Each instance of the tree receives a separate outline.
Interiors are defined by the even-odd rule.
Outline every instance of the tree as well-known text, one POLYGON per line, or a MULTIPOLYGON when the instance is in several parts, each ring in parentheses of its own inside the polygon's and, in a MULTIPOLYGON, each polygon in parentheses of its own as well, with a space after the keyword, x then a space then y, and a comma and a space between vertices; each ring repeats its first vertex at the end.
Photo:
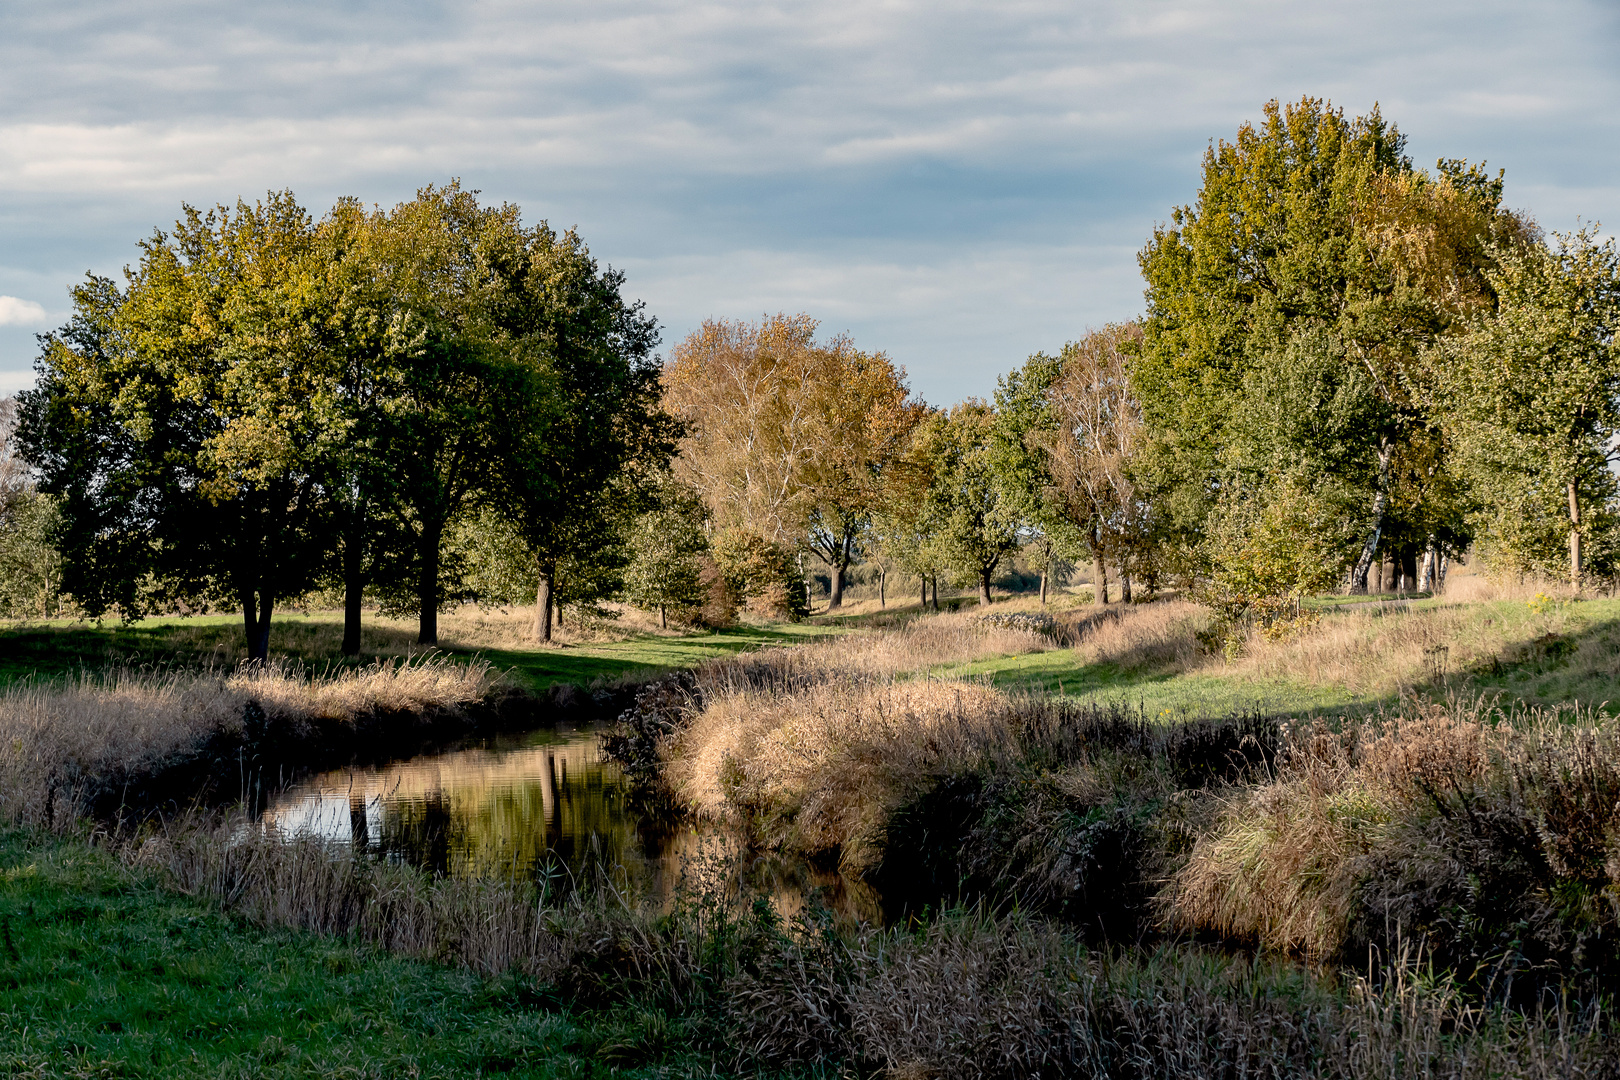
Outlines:
POLYGON ((1187 543, 1196 543, 1233 467, 1231 424, 1257 365, 1284 359, 1300 338, 1325 333, 1336 338, 1338 363, 1361 370, 1378 403, 1340 443, 1344 459, 1362 463, 1358 482, 1365 511, 1352 585, 1364 591, 1368 569, 1390 519, 1395 483, 1413 462, 1436 448, 1429 403, 1435 375, 1424 360, 1429 348, 1490 299, 1485 272, 1495 243, 1527 235, 1528 225, 1500 208, 1501 182, 1460 161, 1442 161, 1435 177, 1415 170, 1403 153, 1404 139, 1377 112, 1353 119, 1309 97, 1289 107, 1269 102, 1262 124, 1242 126, 1234 142, 1219 142, 1206 153, 1197 203, 1174 209, 1170 224, 1157 228, 1140 257, 1149 300, 1141 352, 1131 376, 1144 412, 1147 440, 1137 471, 1156 506, 1187 543))
POLYGON ((910 400, 903 373, 882 354, 861 353, 845 336, 817 343, 815 319, 778 315, 753 323, 711 321, 676 348, 664 376, 666 404, 687 426, 678 467, 682 476, 703 494, 719 529, 740 528, 791 551, 811 550, 831 570, 831 607, 840 606, 847 571, 857 556, 880 496, 882 472, 896 460, 922 408, 910 400))
POLYGON ((1134 323, 1110 325, 1065 346, 1056 362, 1056 372, 1044 392, 1046 423, 1033 427, 1027 437, 1041 451, 1052 503, 1073 533, 1078 535, 1092 556, 1096 604, 1107 604, 1108 586, 1106 566, 1111 555, 1122 565, 1122 585, 1129 592, 1126 551, 1145 530, 1145 509, 1136 493, 1130 470, 1141 427, 1140 409, 1128 381, 1128 358, 1141 341, 1141 329, 1134 323))
POLYGON ((510 384, 494 406, 499 481, 492 494, 517 526, 535 562, 537 576, 535 636, 545 642, 551 639, 551 609, 561 567, 572 560, 577 601, 595 600, 598 590, 577 588, 600 578, 602 596, 617 588, 608 567, 603 555, 616 550, 629 516, 649 502, 645 487, 673 454, 678 424, 660 408, 659 366, 651 351, 657 340, 656 322, 622 297, 623 273, 599 268, 575 233, 558 236, 542 223, 525 234, 523 255, 511 266, 510 300, 501 317, 502 344, 511 354, 510 384))
POLYGON ((1014 502, 1004 498, 994 466, 993 446, 995 415, 989 404, 971 400, 949 410, 931 414, 917 427, 918 453, 928 463, 929 483, 923 518, 934 530, 929 546, 938 552, 939 561, 965 584, 977 585, 980 605, 990 604, 990 582, 998 566, 1019 546, 1019 524, 1014 502))
POLYGON ((132 616, 165 599, 230 596, 243 613, 250 660, 266 659, 271 618, 277 600, 311 587, 328 541, 327 461, 343 434, 334 405, 334 365, 323 316, 327 298, 313 258, 313 223, 289 192, 280 192, 259 204, 202 213, 188 206, 172 234, 154 233, 125 289, 95 276, 73 291, 75 314, 68 327, 44 338, 37 387, 24 395, 23 444, 40 471, 42 489, 60 499, 64 586, 91 615, 115 606, 132 616), (148 575, 159 584, 156 592, 141 587, 148 575))
POLYGON ((885 355, 859 353, 842 338, 826 347, 820 381, 805 390, 814 396, 816 426, 822 434, 807 461, 803 483, 809 509, 809 547, 830 570, 829 610, 840 608, 848 569, 859 554, 881 499, 883 474, 897 461, 924 408, 910 399, 903 371, 895 368, 885 355))
POLYGON ((1556 245, 1503 249, 1488 276, 1497 298, 1496 311, 1476 319, 1466 336, 1447 343, 1442 353, 1449 372, 1446 395, 1465 473, 1478 499, 1477 520, 1499 557, 1517 569, 1552 569, 1561 540, 1570 584, 1578 589, 1588 564, 1584 541, 1604 519, 1612 519, 1618 488, 1610 466, 1620 422, 1620 257, 1612 240, 1599 243, 1594 228, 1555 237, 1556 245))
POLYGON ((1003 494, 1041 555, 1041 601, 1044 605, 1053 566, 1059 560, 1076 554, 1083 546, 1079 532, 1064 513, 1060 501, 1053 497, 1054 483, 1043 444, 1057 426, 1047 395, 1062 371, 1061 360, 1037 352, 1023 366, 1000 378, 995 399, 996 422, 992 440, 992 460, 1003 494))
POLYGON ((673 610, 680 621, 692 622, 704 603, 704 589, 698 557, 709 549, 704 530, 705 509, 697 492, 666 474, 655 477, 654 506, 636 519, 629 536, 632 559, 625 573, 625 595, 631 604, 658 613, 661 627, 667 626, 669 612, 673 610))

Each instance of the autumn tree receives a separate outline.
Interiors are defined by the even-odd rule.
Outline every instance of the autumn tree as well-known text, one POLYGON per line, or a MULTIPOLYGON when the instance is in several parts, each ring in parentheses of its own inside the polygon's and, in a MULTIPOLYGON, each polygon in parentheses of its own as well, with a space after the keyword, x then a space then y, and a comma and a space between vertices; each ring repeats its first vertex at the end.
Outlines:
POLYGON ((882 498, 884 473, 896 463, 923 409, 909 398, 903 371, 895 368, 883 354, 864 354, 853 349, 845 339, 838 339, 826 348, 820 382, 806 391, 816 395, 816 419, 822 435, 815 453, 809 457, 802 482, 809 513, 808 546, 830 570, 829 610, 840 607, 850 564, 859 556, 882 498))
POLYGON ((1130 386, 1128 364, 1142 337, 1135 323, 1109 325, 1065 346, 1056 358, 1038 354, 1002 383, 998 399, 1003 435, 999 460, 1003 485, 1024 504, 1024 517, 1037 523, 1048 543, 1059 551, 1079 545, 1092 556, 1095 602, 1107 604, 1109 562, 1120 566, 1125 599, 1129 599, 1130 566, 1147 530, 1147 508, 1137 493, 1130 472, 1141 426, 1140 409, 1130 386))
POLYGON ((681 475, 704 495, 718 529, 744 529, 790 552, 807 548, 828 565, 832 579, 831 606, 840 604, 847 570, 858 554, 880 496, 882 473, 900 453, 921 411, 909 398, 903 375, 883 354, 862 353, 844 336, 818 343, 815 319, 777 314, 757 323, 710 321, 675 349, 664 375, 666 405, 687 424, 678 466, 681 475))

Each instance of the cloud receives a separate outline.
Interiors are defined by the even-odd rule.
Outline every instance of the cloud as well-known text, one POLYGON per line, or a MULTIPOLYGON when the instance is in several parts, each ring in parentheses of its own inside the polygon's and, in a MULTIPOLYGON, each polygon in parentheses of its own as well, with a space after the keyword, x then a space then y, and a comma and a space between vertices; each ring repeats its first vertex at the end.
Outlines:
POLYGON ((0 295, 0 326, 19 326, 40 324, 46 321, 47 314, 44 308, 38 303, 11 296, 0 295))
MULTIPOLYGON (((90 268, 109 274, 137 257, 136 240, 175 218, 182 200, 203 205, 290 186, 317 212, 340 194, 388 204, 451 175, 558 225, 578 225, 597 256, 631 271, 630 285, 677 338, 707 316, 805 309, 904 359, 933 400, 991 391, 996 370, 1099 321, 1134 315, 1142 304, 1133 255, 1153 225, 1196 194, 1199 157, 1210 139, 1228 137, 1268 99, 1324 94, 1354 113, 1378 104, 1409 136, 1416 161, 1459 155, 1508 168, 1508 199, 1556 229, 1572 227, 1575 215, 1620 222, 1620 87, 1615 12, 1599 0, 1553 0, 1533 7, 1506 0, 1373 0, 1355 5, 1275 0, 553 0, 546 1, 297 0, 275 5, 204 5, 178 0, 119 5, 62 0, 9 13, 0 49, 0 217, 8 241, 0 260, 0 290, 47 296, 90 268)), ((0 371, 24 366, 31 343, 0 334, 0 371)))

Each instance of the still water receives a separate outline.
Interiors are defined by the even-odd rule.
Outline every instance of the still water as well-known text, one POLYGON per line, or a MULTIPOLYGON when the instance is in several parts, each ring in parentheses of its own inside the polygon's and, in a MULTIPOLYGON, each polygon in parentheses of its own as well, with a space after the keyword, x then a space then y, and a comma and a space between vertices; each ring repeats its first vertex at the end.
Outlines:
POLYGON ((769 896, 783 915, 792 915, 812 892, 829 908, 851 918, 880 922, 880 906, 871 890, 831 870, 800 861, 752 852, 727 828, 668 820, 634 799, 618 766, 603 759, 596 730, 546 728, 515 737, 499 737, 478 745, 374 767, 338 770, 311 777, 283 792, 266 807, 262 824, 285 838, 314 836, 380 858, 408 863, 436 874, 470 878, 534 880, 551 893, 604 874, 618 885, 668 901, 715 861, 739 861, 751 885, 769 896))

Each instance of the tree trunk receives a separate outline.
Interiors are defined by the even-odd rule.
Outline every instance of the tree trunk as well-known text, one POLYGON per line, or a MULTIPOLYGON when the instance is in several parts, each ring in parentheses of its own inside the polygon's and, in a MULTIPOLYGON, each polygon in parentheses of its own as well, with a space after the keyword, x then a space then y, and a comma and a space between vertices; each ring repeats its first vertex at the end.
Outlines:
POLYGON ((419 543, 419 578, 418 582, 419 626, 418 644, 433 646, 438 645, 437 628, 437 609, 439 601, 439 574, 443 523, 439 522, 430 527, 424 527, 419 543))
POLYGON ((1407 592, 1415 592, 1417 585, 1417 557, 1416 548, 1408 546, 1402 553, 1402 574, 1404 587, 1407 592))
POLYGON ((274 600, 268 592, 261 591, 258 595, 258 609, 255 613, 255 595, 251 590, 242 594, 242 600, 249 663, 263 663, 268 661, 268 643, 274 600))
POLYGON ((1373 580, 1373 589, 1376 593, 1381 594, 1385 591, 1386 580, 1385 571, 1385 561, 1382 557, 1375 559, 1374 566, 1375 574, 1373 580))
POLYGON ((831 567, 828 611, 841 607, 845 572, 844 567, 835 562, 831 567))
POLYGON ((935 613, 940 612, 940 604, 938 592, 938 578, 937 573, 929 576, 932 587, 932 608, 935 613))
POLYGON ((658 608, 660 621, 660 629, 667 629, 667 617, 665 604, 660 603, 658 608))
POLYGON ((991 603, 990 586, 990 571, 982 571, 979 575, 979 602, 980 606, 989 606, 991 603))
POLYGON ((1570 566, 1570 578, 1572 589, 1579 593, 1583 569, 1580 527, 1581 520, 1577 486, 1572 482, 1567 485, 1570 525, 1569 544, 1570 566))
POLYGON ((926 574, 920 575, 921 589, 920 609, 926 610, 928 603, 928 597, 929 593, 928 584, 928 579, 926 574))
POLYGON ((1373 500, 1373 523, 1352 571, 1350 589, 1351 594, 1364 595, 1368 592, 1368 576, 1381 535, 1388 498, 1389 476, 1392 453, 1392 447, 1385 441, 1380 445, 1378 471, 1378 489, 1373 500))
POLYGON ((1048 580, 1050 565, 1049 564, 1041 570, 1039 589, 1039 601, 1042 606, 1045 606, 1047 602, 1048 580))
POLYGON ((1131 580, 1127 572, 1122 567, 1120 570, 1121 594, 1121 602, 1129 605, 1132 601, 1132 587, 1131 580))
POLYGON ((880 608, 886 608, 886 567, 880 567, 880 608))
POLYGON ((343 656, 358 656, 361 645, 364 557, 362 533, 357 523, 353 523, 344 544, 344 563, 343 570, 345 594, 345 613, 344 632, 341 649, 343 656))
POLYGON ((1449 565, 1449 557, 1442 552, 1439 558, 1438 563, 1436 582, 1436 593, 1443 593, 1445 588, 1445 583, 1449 565))
POLYGON ((551 576, 542 568, 539 575, 535 607, 534 635, 536 640, 542 642, 550 642, 552 638, 552 624, 553 600, 551 576))
POLYGON ((1094 604, 1101 606, 1106 606, 1108 602, 1108 583, 1105 565, 1101 556, 1100 552, 1094 552, 1093 567, 1094 604))
POLYGON ((1431 535, 1428 539, 1420 569, 1419 584, 1419 591, 1436 592, 1435 585, 1435 580, 1438 561, 1438 548, 1435 538, 1431 535))

